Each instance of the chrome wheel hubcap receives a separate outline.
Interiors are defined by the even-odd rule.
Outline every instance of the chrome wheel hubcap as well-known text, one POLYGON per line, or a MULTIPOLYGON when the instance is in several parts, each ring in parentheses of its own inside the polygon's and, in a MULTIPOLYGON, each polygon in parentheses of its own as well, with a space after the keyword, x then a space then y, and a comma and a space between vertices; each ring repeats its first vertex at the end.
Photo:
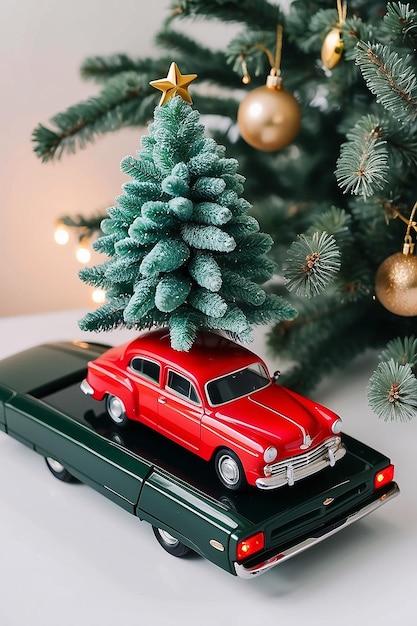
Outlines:
POLYGON ((170 544, 168 545, 173 546, 178 545, 179 541, 166 531, 161 529, 158 529, 159 534, 166 544, 170 544))
POLYGON ((238 465, 234 459, 227 455, 224 455, 220 457, 218 465, 219 472, 225 483, 229 485, 236 485, 240 478, 240 473, 238 465))
POLYGON ((125 414, 125 408, 122 402, 119 398, 112 396, 108 402, 108 411, 113 420, 118 423, 123 422, 124 412, 125 414))

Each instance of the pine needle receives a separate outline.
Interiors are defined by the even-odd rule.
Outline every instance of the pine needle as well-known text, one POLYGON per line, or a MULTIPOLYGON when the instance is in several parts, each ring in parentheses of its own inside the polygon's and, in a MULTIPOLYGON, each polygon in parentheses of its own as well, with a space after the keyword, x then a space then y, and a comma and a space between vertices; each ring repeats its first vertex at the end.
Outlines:
POLYGON ((372 410, 382 419, 386 421, 409 421, 417 415, 417 380, 413 374, 411 368, 408 364, 404 365, 400 365, 391 358, 389 361, 380 363, 369 382, 367 390, 369 404, 372 410))

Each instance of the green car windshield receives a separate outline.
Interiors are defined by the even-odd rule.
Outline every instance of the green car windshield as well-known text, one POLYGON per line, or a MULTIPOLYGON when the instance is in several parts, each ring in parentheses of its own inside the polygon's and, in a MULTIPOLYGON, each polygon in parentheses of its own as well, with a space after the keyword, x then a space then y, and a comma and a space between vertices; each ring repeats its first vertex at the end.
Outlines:
POLYGON ((250 394, 269 385, 271 381, 264 367, 261 363, 255 363, 247 367, 213 380, 207 383, 206 388, 208 398, 211 405, 215 406, 229 402, 250 394))

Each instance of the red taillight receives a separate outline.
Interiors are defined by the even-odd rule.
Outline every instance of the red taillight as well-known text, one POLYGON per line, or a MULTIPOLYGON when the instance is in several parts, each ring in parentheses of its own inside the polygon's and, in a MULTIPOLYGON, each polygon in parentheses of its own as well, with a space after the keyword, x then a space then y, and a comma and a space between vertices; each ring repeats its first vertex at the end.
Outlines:
POLYGON ((250 556, 263 549, 265 544, 265 538, 263 532, 259 532, 243 540, 239 541, 237 548, 237 560, 240 561, 250 556))
POLYGON ((391 464, 385 468, 377 472, 374 478, 374 488, 377 489, 382 487, 388 484, 393 481, 394 475, 394 465, 391 464))

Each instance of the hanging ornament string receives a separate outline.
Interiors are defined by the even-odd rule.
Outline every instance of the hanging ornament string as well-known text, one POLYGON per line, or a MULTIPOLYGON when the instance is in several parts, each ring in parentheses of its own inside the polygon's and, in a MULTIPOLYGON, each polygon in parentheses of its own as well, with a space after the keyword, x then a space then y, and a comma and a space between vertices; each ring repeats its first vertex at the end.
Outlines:
MULTIPOLYGON (((260 43, 254 44, 253 48, 258 49, 265 53, 271 67, 271 74, 276 75, 280 75, 281 56, 282 52, 283 34, 283 28, 280 24, 277 26, 276 37, 275 58, 270 50, 260 43)), ((243 76, 241 81, 245 84, 249 84, 251 81, 251 77, 248 70, 246 59, 246 55, 242 53, 241 58, 242 70, 243 76)))
POLYGON ((390 219, 398 218, 402 221, 407 225, 406 233, 404 238, 403 251, 404 254, 413 253, 415 244, 412 241, 410 233, 412 228, 417 232, 417 223, 414 219, 417 209, 417 201, 413 207, 409 218, 405 217, 396 206, 390 206, 386 208, 386 221, 388 225, 390 219))
MULTIPOLYGON (((417 224, 414 220, 414 216, 416 212, 417 208, 417 201, 413 207, 412 211, 408 220, 406 234, 404 239, 403 250, 403 254, 413 254, 415 245, 412 240, 410 233, 412 227, 417 233, 417 224)), ((402 217, 399 213, 399 217, 402 218, 402 217)))
POLYGON ((278 25, 277 30, 276 51, 275 58, 275 62, 272 66, 272 70, 276 70, 277 75, 280 75, 281 71, 280 72, 281 58, 282 51, 283 35, 283 29, 281 25, 278 25))
POLYGON ((342 4, 342 0, 337 0, 338 21, 335 26, 326 36, 323 42, 321 53, 321 58, 323 66, 328 70, 332 70, 340 61, 343 53, 344 45, 342 37, 342 27, 346 20, 347 14, 347 4, 346 2, 342 4))
MULTIPOLYGON (((238 110, 238 124, 243 139, 251 146, 264 151, 274 151, 282 148, 290 144, 299 131, 301 120, 301 113, 299 105, 295 97, 283 88, 280 68, 283 38, 283 30, 282 25, 278 25, 277 30, 275 55, 267 48, 260 43, 252 47, 259 49, 266 54, 271 68, 270 73, 266 80, 266 85, 255 89, 247 95, 241 103, 238 110)), ((249 84, 251 80, 246 63, 246 56, 242 55, 243 84, 249 84)))
POLYGON ((412 241, 411 232, 412 227, 417 233, 417 223, 413 220, 417 210, 417 201, 414 205, 408 220, 398 212, 395 215, 407 224, 407 228, 403 244, 403 250, 388 257, 379 267, 376 276, 375 290, 379 301, 388 310, 396 314, 409 317, 417 315, 417 258, 414 253, 415 243, 412 241))

